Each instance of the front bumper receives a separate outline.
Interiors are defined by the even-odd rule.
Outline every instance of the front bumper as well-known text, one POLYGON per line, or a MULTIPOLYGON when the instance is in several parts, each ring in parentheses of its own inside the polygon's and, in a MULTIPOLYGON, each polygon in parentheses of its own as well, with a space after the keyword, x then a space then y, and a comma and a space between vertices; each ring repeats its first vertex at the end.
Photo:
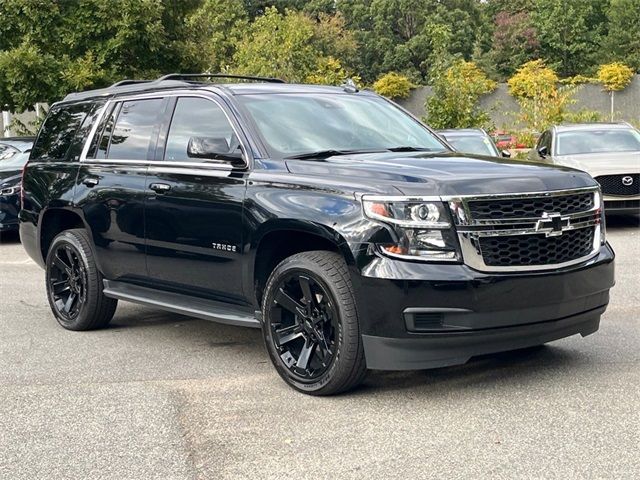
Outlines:
POLYGON ((604 195, 605 214, 640 214, 640 197, 632 197, 630 198, 609 196, 604 195))
POLYGON ((0 231, 8 231, 17 230, 19 226, 18 219, 18 214, 20 207, 19 195, 10 195, 8 196, 0 196, 0 231))
POLYGON ((607 244, 601 248, 597 256, 583 263, 561 270, 510 274, 488 274, 475 271, 464 265, 424 264, 398 261, 379 257, 360 270, 354 281, 364 348, 368 368, 384 370, 403 370, 431 368, 465 363, 473 356, 533 346, 579 333, 584 336, 596 331, 609 300, 609 290, 614 284, 614 253, 607 244), (416 312, 425 314, 420 327, 412 320, 416 312))

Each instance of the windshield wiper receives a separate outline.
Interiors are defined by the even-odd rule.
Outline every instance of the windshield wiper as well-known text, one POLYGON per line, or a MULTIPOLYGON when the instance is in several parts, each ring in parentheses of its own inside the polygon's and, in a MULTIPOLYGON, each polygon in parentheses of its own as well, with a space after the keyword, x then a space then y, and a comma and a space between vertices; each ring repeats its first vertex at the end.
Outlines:
POLYGON ((381 149, 360 149, 348 150, 326 149, 328 150, 323 150, 312 152, 298 154, 285 157, 287 159, 322 159, 334 156, 346 155, 355 154, 359 154, 376 153, 386 151, 381 149))
POLYGON ((404 146, 396 146, 398 147, 393 147, 387 148, 388 151, 397 152, 408 152, 429 151, 442 151, 437 149, 424 147, 404 146))

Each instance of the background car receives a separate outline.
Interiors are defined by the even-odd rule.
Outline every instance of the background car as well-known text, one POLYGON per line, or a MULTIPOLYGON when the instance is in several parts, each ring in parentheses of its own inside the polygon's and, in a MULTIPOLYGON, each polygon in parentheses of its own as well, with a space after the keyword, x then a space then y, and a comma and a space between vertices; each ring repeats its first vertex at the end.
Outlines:
POLYGON ((530 153, 531 160, 566 166, 585 171, 593 176, 601 185, 607 213, 640 213, 640 131, 626 123, 594 123, 586 124, 558 125, 542 133, 536 146, 530 153))
POLYGON ((496 131, 491 135, 496 145, 500 149, 522 149, 528 147, 524 143, 519 140, 516 136, 507 132, 501 131, 496 131))
POLYGON ((499 151, 492 139, 483 129, 448 129, 446 130, 439 130, 438 133, 442 137, 457 150, 463 153, 485 155, 498 157, 502 156, 507 158, 511 156, 507 150, 499 151))
POLYGON ((32 147, 35 137, 9 137, 5 138, 0 138, 0 160, 8 158, 19 153, 29 152, 32 147))
POLYGON ((22 169, 28 160, 33 142, 33 138, 13 138, 6 142, 7 139, 0 139, 0 233, 17 230, 18 228, 18 215, 20 208, 20 197, 22 169))

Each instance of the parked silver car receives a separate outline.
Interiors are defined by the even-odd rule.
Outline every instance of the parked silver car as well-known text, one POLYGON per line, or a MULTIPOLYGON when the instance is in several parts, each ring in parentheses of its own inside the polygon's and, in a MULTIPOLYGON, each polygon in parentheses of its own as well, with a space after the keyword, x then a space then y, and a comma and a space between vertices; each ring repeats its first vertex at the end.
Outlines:
POLYGON ((438 130, 437 133, 442 137, 459 152, 480 155, 499 157, 511 157, 510 152, 506 150, 499 151, 493 140, 485 130, 478 128, 466 128, 464 129, 452 129, 438 130))
POLYGON ((586 171, 600 183, 604 197, 606 213, 640 213, 640 132, 628 123, 593 123, 555 126, 542 133, 535 148, 530 153, 530 160, 566 166, 586 171))

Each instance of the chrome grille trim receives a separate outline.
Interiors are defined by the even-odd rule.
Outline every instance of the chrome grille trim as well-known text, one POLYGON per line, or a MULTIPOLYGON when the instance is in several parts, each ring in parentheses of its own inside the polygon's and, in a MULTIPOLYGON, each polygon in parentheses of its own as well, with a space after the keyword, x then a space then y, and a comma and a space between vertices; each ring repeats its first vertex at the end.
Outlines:
POLYGON ((471 195, 442 198, 448 203, 456 228, 464 263, 475 270, 490 272, 514 272, 547 270, 562 268, 584 262, 597 255, 601 244, 601 204, 602 196, 598 186, 577 189, 543 192, 516 193, 492 195, 471 195), (566 262, 540 265, 504 266, 491 266, 486 264, 480 249, 480 238, 491 237, 534 235, 557 236, 569 231, 582 228, 594 228, 593 248, 587 255, 566 262), (524 199, 577 195, 592 191, 594 196, 592 208, 584 211, 568 214, 561 212, 546 212, 541 216, 512 219, 475 220, 469 208, 469 201, 489 201, 494 199, 518 201, 524 199))

